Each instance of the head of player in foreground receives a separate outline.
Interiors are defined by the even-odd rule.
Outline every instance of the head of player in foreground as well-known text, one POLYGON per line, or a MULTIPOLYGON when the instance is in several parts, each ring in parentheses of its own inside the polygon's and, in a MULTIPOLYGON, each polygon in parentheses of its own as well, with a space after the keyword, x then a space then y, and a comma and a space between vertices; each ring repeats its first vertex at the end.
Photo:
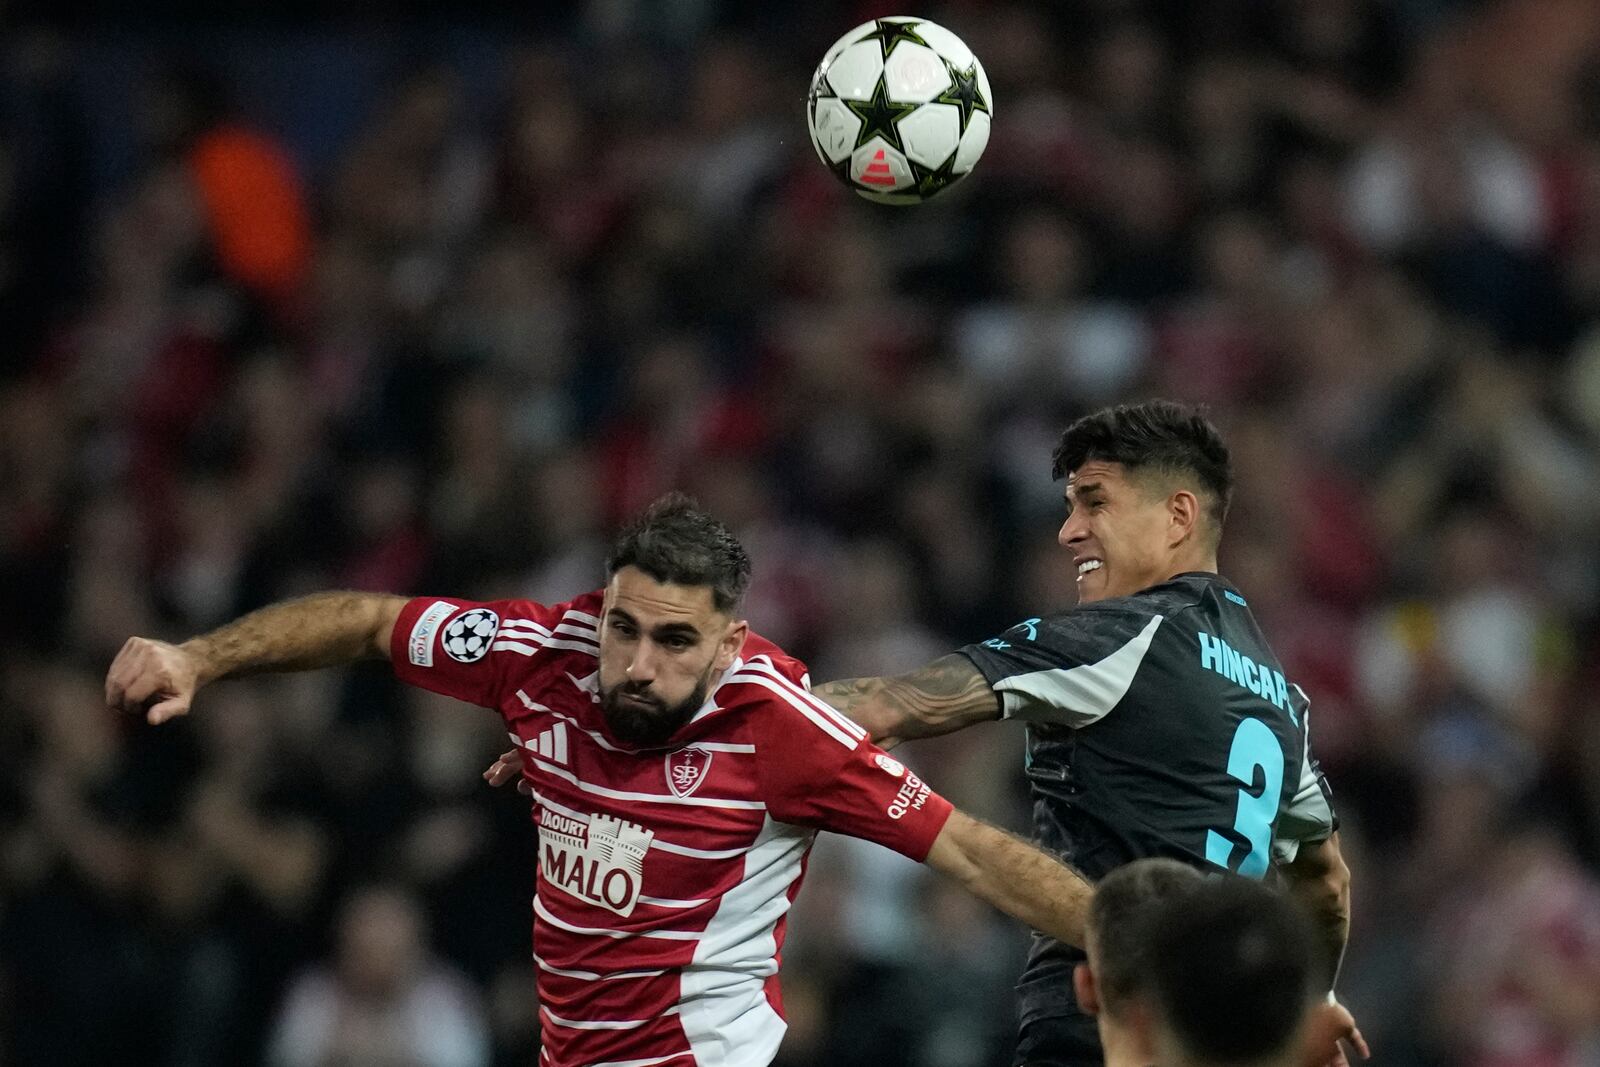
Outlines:
POLYGON ((1079 1005, 1095 1018, 1108 1067, 1143 1067, 1155 1058, 1149 1039, 1150 1024, 1147 982, 1147 931, 1162 902, 1198 886, 1204 878, 1195 868, 1167 858, 1140 859, 1111 872, 1096 885, 1087 918, 1085 947, 1088 962, 1076 966, 1072 980, 1079 1005))
MULTIPOLYGON (((1325 999, 1326 961, 1308 916, 1294 900, 1252 880, 1227 876, 1201 880, 1196 886, 1162 898, 1142 930, 1141 962, 1149 995, 1149 1043, 1154 1061, 1169 1067, 1302 1067, 1344 1061, 1336 1042, 1354 1029, 1347 1011, 1325 999)), ((1357 1034, 1354 1038, 1361 1053, 1366 1051, 1357 1034)))
POLYGON ((751 574, 750 562, 738 540, 726 526, 698 509, 688 497, 674 493, 660 499, 620 534, 607 561, 607 579, 599 636, 599 693, 607 724, 619 741, 642 748, 665 744, 704 704, 717 679, 733 664, 748 633, 748 624, 736 615, 751 574))
POLYGON ((1072 554, 1080 603, 1130 595, 1186 572, 1217 571, 1217 552, 1232 490, 1231 456, 1217 431, 1198 409, 1163 400, 1103 409, 1074 421, 1064 432, 1053 456, 1053 476, 1063 480, 1067 517, 1058 534, 1059 543, 1072 554))

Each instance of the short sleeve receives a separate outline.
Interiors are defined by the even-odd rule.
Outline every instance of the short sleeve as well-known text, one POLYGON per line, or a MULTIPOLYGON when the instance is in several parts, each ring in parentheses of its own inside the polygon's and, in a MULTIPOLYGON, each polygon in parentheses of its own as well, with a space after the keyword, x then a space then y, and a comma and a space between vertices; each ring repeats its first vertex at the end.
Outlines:
POLYGON ((1310 751, 1309 736, 1309 708, 1304 708, 1301 713, 1305 736, 1301 773, 1295 792, 1280 815, 1273 843, 1273 853, 1276 861, 1282 863, 1293 862, 1301 844, 1318 842, 1328 839, 1338 828, 1338 820, 1332 805, 1330 786, 1310 751))
POLYGON ((909 769, 869 741, 861 728, 801 687, 772 675, 768 698, 777 702, 758 715, 757 765, 768 813, 779 821, 826 830, 874 842, 921 863, 953 810, 952 805, 909 769))
POLYGON ((575 636, 554 634, 562 616, 561 609, 519 600, 478 602, 449 598, 420 597, 406 603, 392 633, 390 655, 395 673, 403 682, 490 709, 498 709, 527 675, 537 653, 556 639, 577 640, 575 636))
POLYGON ((1108 714, 1126 694, 1146 656, 1164 617, 1124 607, 1103 608, 1080 608, 1046 618, 1029 618, 989 640, 960 648, 1000 698, 1003 717, 1080 727, 1089 725, 1108 714))

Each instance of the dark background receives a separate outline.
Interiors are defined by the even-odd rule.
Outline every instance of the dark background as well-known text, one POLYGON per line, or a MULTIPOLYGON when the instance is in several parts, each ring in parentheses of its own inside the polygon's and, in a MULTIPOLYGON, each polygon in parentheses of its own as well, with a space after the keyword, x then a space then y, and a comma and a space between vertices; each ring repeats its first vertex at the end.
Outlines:
MULTIPOLYGON (((524 800, 478 782, 504 737, 493 717, 395 686, 379 668, 219 685, 190 719, 157 731, 104 713, 100 678, 128 634, 182 638, 273 599, 327 586, 557 601, 599 584, 603 547, 619 519, 676 485, 736 525, 756 561, 750 621, 828 678, 900 670, 1072 599, 1048 454, 1064 422, 1105 402, 1160 394, 1206 403, 1233 446, 1240 486, 1222 558, 1312 703, 1314 745, 1332 779, 1355 883, 1355 932, 1341 990, 1386 1066, 1567 1067, 1600 1056, 1600 726, 1595 691, 1600 572, 1600 7, 1591 2, 941 3, 919 9, 971 43, 995 85, 995 136, 974 175, 935 203, 901 211, 863 203, 834 182, 806 143, 802 100, 814 62, 875 5, 580 0, 557 4, 13 4, 0 11, 0 877, 0 1064, 531 1064, 536 1054, 529 940, 533 847, 524 800)), ((1022 932, 885 851, 832 839, 820 843, 786 949, 787 1065, 1005 1065, 1022 932)), ((1024 828, 1020 732, 1000 724, 901 752, 958 804, 1024 828)))

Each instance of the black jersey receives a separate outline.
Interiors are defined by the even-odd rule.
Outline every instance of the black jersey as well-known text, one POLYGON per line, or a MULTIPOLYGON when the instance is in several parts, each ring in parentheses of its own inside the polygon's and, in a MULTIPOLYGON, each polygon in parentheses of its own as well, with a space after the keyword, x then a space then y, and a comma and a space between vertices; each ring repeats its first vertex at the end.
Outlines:
MULTIPOLYGON (((1260 878, 1276 860, 1291 860, 1300 842, 1321 841, 1337 828, 1326 785, 1310 756, 1307 729, 1308 700, 1285 676, 1241 595, 1219 575, 1193 572, 1127 597, 1084 604, 1049 617, 1028 619, 998 637, 962 649, 1000 696, 1003 716, 1028 723, 1026 771, 1033 795, 1036 838, 1092 880, 1138 858, 1158 856, 1260 878)), ((1030 1024, 1080 1014, 1072 992, 1071 971, 1081 952, 1037 934, 1019 988, 1025 1046, 1030 1024)), ((1024 1047, 1023 1062, 1083 1062, 1024 1047)))

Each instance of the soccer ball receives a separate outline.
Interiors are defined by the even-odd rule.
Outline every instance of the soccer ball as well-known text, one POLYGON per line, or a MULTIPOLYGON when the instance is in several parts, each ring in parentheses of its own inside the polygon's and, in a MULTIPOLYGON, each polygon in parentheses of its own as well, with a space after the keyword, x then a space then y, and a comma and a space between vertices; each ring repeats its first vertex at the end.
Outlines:
POLYGON ((483 658, 499 628, 499 617, 494 611, 484 608, 474 608, 459 615, 446 626, 442 642, 444 648, 451 657, 463 663, 473 663, 483 658))
POLYGON ((987 76, 974 54, 954 33, 932 22, 904 16, 873 20, 847 32, 827 52, 812 78, 807 111, 809 134, 819 156, 839 178, 864 198, 891 204, 915 204, 934 196, 969 173, 988 144, 994 102, 987 76))

